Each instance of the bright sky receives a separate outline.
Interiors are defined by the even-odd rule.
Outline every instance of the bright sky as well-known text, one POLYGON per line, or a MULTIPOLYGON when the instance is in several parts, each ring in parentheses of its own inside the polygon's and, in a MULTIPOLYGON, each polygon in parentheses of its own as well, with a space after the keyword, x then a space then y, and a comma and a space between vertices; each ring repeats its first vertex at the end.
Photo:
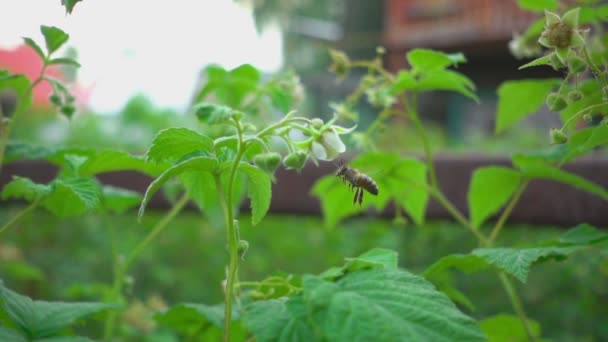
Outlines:
POLYGON ((244 63, 249 63, 265 71, 272 72, 278 70, 282 64, 281 39, 279 29, 267 29, 260 37, 256 32, 250 11, 231 0, 191 0, 169 1, 134 0, 85 0, 77 4, 72 14, 67 16, 59 0, 0 0, 0 5, 4 13, 0 22, 0 47, 9 48, 20 44, 23 36, 33 37, 43 47, 43 38, 39 31, 39 25, 57 26, 70 34, 70 44, 78 49, 80 63, 79 80, 85 86, 95 86, 90 101, 94 110, 103 113, 113 112, 121 108, 129 97, 139 92, 146 94, 159 106, 183 109, 191 98, 200 70, 209 63, 217 63, 226 68, 233 68, 244 63))

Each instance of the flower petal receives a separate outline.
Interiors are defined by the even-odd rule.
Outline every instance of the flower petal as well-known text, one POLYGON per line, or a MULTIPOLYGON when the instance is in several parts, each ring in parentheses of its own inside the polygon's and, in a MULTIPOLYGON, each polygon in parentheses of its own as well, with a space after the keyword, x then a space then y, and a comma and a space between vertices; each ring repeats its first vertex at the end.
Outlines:
POLYGON ((324 146, 319 143, 315 141, 315 142, 312 143, 312 152, 313 156, 320 160, 328 160, 327 157, 327 152, 324 146))

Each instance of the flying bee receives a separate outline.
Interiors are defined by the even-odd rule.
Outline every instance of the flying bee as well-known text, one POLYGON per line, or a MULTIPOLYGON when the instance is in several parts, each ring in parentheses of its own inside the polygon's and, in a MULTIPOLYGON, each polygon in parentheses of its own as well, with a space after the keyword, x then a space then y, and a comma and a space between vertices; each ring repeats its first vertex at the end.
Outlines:
POLYGON ((350 189, 356 189, 353 201, 354 205, 358 202, 361 206, 363 198, 363 190, 365 190, 373 195, 378 195, 379 190, 377 185, 373 179, 369 176, 360 172, 353 168, 351 168, 346 165, 341 165, 336 174, 336 176, 340 177, 344 182, 348 181, 350 189))

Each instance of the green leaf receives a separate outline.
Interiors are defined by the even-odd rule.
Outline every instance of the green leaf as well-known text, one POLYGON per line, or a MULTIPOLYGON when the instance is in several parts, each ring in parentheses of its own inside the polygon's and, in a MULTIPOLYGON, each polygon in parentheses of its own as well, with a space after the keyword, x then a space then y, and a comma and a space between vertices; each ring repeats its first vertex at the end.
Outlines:
POLYGON ((78 336, 55 336, 53 337, 46 338, 40 339, 36 339, 32 342, 96 342, 86 337, 78 336))
POLYGON ((394 251, 381 248, 375 248, 368 251, 357 257, 351 258, 345 258, 345 265, 338 267, 333 267, 321 273, 319 276, 325 280, 335 280, 340 277, 349 272, 352 272, 358 270, 374 268, 382 268, 397 269, 398 263, 398 254, 394 251))
POLYGON ((551 54, 549 54, 536 59, 519 67, 518 70, 520 70, 531 67, 536 66, 543 65, 547 65, 551 66, 551 54))
POLYGON ((390 90, 392 94, 396 94, 406 90, 416 89, 417 82, 412 72, 405 70, 401 70, 397 75, 395 83, 391 86, 390 90))
POLYGON ((23 37, 24 42, 33 49, 43 62, 44 61, 46 60, 46 56, 44 52, 40 46, 32 39, 27 37, 23 37))
POLYGON ((402 207, 417 225, 421 226, 424 225, 426 209, 429 198, 429 194, 425 187, 419 185, 427 185, 427 168, 425 163, 415 159, 403 159, 396 165, 391 173, 392 177, 388 177, 386 181, 393 196, 396 203, 402 207))
POLYGON ((75 5, 82 0, 64 0, 63 3, 66 9, 67 14, 71 14, 75 5))
POLYGON ((512 248, 485 248, 475 249, 472 254, 481 258, 486 262, 514 276, 523 283, 526 283, 529 270, 534 263, 550 259, 563 259, 580 248, 576 247, 542 247, 540 248, 514 249, 512 248))
POLYGON ((568 152, 562 161, 566 162, 570 161, 600 146, 608 145, 608 126, 604 125, 598 125, 598 126, 582 129, 575 132, 568 140, 567 147, 568 145, 568 152))
POLYGON ((35 183, 28 178, 17 176, 13 176, 12 180, 7 184, 4 187, 1 194, 3 200, 11 198, 20 199, 24 199, 29 202, 32 202, 38 198, 43 197, 47 195, 51 192, 51 187, 47 185, 35 183))
POLYGON ((209 157, 195 157, 181 162, 168 169, 164 172, 149 185, 147 189, 139 209, 138 216, 139 221, 145 212, 145 208, 152 197, 158 190, 165 183, 170 179, 188 171, 213 172, 218 166, 217 160, 209 157))
POLYGON ((11 321, 13 323, 31 339, 43 338, 52 336, 69 327, 77 321, 93 314, 109 309, 118 307, 114 304, 104 303, 76 302, 78 303, 35 301, 27 297, 10 290, 5 287, 1 287, 2 307, 11 321))
POLYGON ((27 144, 22 142, 12 141, 7 144, 3 161, 5 163, 9 163, 16 160, 23 159, 32 159, 30 160, 44 159, 57 153, 56 149, 45 146, 40 146, 27 144))
MULTIPOLYGON (((156 313, 153 317, 158 324, 163 326, 172 328, 180 334, 180 340, 187 339, 192 336, 197 336, 200 341, 212 341, 221 340, 223 336, 224 304, 212 305, 184 303, 174 306, 160 313, 156 313)), ((232 314, 233 322, 231 326, 231 341, 244 341, 247 337, 247 333, 239 323, 239 312, 234 309, 232 314)))
MULTIPOLYGON (((3 91, 7 89, 11 89, 17 97, 17 103, 15 108, 15 112, 20 113, 26 110, 31 104, 32 99, 31 84, 30 80, 24 75, 0 76, 0 91, 3 91)), ((5 116, 10 113, 4 113, 5 116)))
MULTIPOLYGON (((480 321, 481 330, 485 333, 488 338, 487 342, 525 342, 529 340, 525 327, 519 317, 507 314, 499 314, 484 319, 480 321)), ((528 326, 530 326, 535 339, 539 339, 541 336, 541 327, 536 321, 528 319, 528 326)))
POLYGON ((131 171, 138 171, 151 176, 157 176, 165 169, 164 165, 156 165, 147 161, 142 157, 138 156, 134 156, 125 151, 108 149, 108 150, 97 151, 86 159, 78 168, 78 173, 83 176, 93 176, 101 173, 126 170, 131 171))
POLYGON ((47 26, 43 25, 39 28, 44 37, 48 53, 50 55, 58 49, 65 43, 69 40, 69 35, 62 30, 56 27, 52 26, 47 26))
POLYGON ((484 337, 475 321, 461 313, 445 295, 437 291, 432 284, 417 276, 399 269, 375 268, 349 273, 337 282, 329 282, 315 276, 307 275, 303 277, 303 288, 301 294, 290 298, 255 303, 245 306, 244 323, 253 333, 257 340, 290 341, 296 338, 300 340, 363 341, 386 341, 403 340, 422 341, 426 340, 467 341, 483 341, 484 337))
POLYGON ((432 70, 437 69, 444 69, 453 64, 452 59, 446 54, 438 51, 427 49, 416 48, 408 52, 406 55, 407 60, 414 70, 418 72, 423 72, 432 70))
POLYGON ((583 245, 589 245, 603 240, 608 239, 608 233, 601 231, 594 227, 588 224, 581 224, 569 230, 565 233, 559 238, 559 242, 566 244, 583 245))
POLYGON ((306 315, 306 309, 302 302, 302 298, 299 294, 288 299, 286 297, 264 301, 255 302, 245 308, 246 313, 243 318, 243 324, 248 330, 252 331, 257 341, 274 341, 278 342, 301 341, 314 341, 319 339, 305 321, 306 315))
POLYGON ((558 0, 517 0, 518 5, 523 9, 528 10, 534 12, 543 13, 545 9, 553 11, 557 10, 558 6, 558 0))
POLYGON ((59 58, 55 58, 51 59, 48 63, 50 65, 67 65, 75 67, 79 67, 81 66, 79 62, 71 58, 63 57, 59 58))
POLYGON ((141 202, 142 197, 140 193, 133 191, 108 185, 102 187, 103 201, 102 201, 104 209, 120 214, 122 214, 135 207, 141 202))
POLYGON ((251 202, 252 216, 252 224, 255 225, 260 222, 267 212, 270 206, 272 192, 271 191, 271 181, 269 175, 259 168, 247 163, 239 163, 239 170, 243 172, 248 178, 248 196, 251 202))
POLYGON ((474 83, 467 77, 457 72, 450 70, 436 69, 424 73, 420 76, 416 87, 419 91, 440 90, 454 91, 472 99, 477 102, 479 102, 478 96, 474 93, 475 87, 474 83))
POLYGON ((98 184, 93 178, 71 178, 67 179, 57 179, 50 183, 51 188, 51 192, 42 199, 41 205, 54 214, 60 217, 69 217, 81 215, 83 213, 96 208, 98 205, 100 197, 100 189, 98 184))
POLYGON ((520 173, 509 168, 494 166, 485 167, 477 168, 473 174, 468 193, 468 203, 470 214, 471 222, 474 228, 478 229, 483 222, 489 217, 498 211, 509 199, 521 182, 522 177, 520 173))
POLYGON ((236 111, 229 107, 206 102, 200 102, 193 106, 193 110, 198 119, 203 122, 207 123, 211 125, 229 122, 233 118, 237 118, 242 117, 242 113, 236 111))
POLYGON ((530 179, 547 179, 556 181, 570 185, 577 188, 599 196, 605 200, 608 200, 608 192, 600 186, 581 177, 547 164, 543 160, 539 160, 535 158, 531 158, 520 155, 516 155, 512 158, 515 166, 523 172, 524 176, 530 179))
POLYGON ((0 326, 0 340, 2 341, 23 342, 28 342, 27 338, 22 335, 17 331, 3 326, 0 326))
POLYGON ((496 124, 496 133, 499 133, 510 127, 523 118, 535 112, 545 103, 545 99, 547 95, 552 89, 560 84, 560 80, 556 79, 529 79, 525 80, 504 81, 498 89, 498 104, 496 124))
POLYGON ((160 131, 153 140, 150 148, 146 154, 146 159, 157 162, 174 162, 191 153, 201 151, 211 152, 213 149, 213 140, 209 137, 187 128, 169 128, 160 131))

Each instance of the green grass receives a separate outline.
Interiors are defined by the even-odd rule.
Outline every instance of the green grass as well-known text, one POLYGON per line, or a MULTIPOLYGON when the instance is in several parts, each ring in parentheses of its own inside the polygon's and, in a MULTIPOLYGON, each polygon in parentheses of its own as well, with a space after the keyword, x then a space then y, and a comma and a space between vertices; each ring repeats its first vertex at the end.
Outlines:
MULTIPOLYGON (((317 273, 342 262, 344 257, 355 256, 374 247, 390 248, 399 252, 401 266, 419 274, 440 257, 452 253, 465 253, 476 247, 476 242, 468 232, 451 222, 432 222, 421 228, 394 225, 389 221, 363 217, 351 219, 333 230, 324 229, 321 218, 286 215, 270 215, 255 227, 251 227, 249 217, 245 215, 240 218, 241 238, 249 241, 250 247, 240 268, 240 280, 259 280, 277 271, 292 273, 317 273)), ((146 214, 142 223, 138 225, 134 214, 106 217, 92 215, 76 219, 60 220, 39 210, 3 235, 0 244, 0 275, 8 286, 34 297, 49 300, 100 299, 94 284, 109 284, 112 278, 111 247, 107 227, 111 224, 115 231, 118 250, 124 252, 133 247, 163 214, 152 211, 146 214)), ((138 259, 131 273, 135 283, 129 291, 132 300, 145 301, 152 297, 160 297, 169 305, 185 302, 219 303, 222 299, 221 282, 226 261, 225 234, 222 228, 208 224, 193 211, 187 211, 172 222, 138 259)), ((535 266, 525 287, 517 283, 530 317, 540 322, 545 336, 557 341, 584 340, 608 340, 608 326, 604 323, 608 313, 608 277, 605 260, 601 256, 590 253, 579 253, 563 262, 550 262, 535 266)), ((457 275, 458 287, 472 299, 476 307, 470 314, 478 318, 503 312, 512 313, 502 288, 493 272, 485 272, 473 275, 457 275)), ((556 236, 564 230, 555 227, 541 226, 511 225, 504 229, 499 244, 511 245, 529 244, 556 236)), ((0 222, 17 213, 17 206, 0 209, 0 222)))

